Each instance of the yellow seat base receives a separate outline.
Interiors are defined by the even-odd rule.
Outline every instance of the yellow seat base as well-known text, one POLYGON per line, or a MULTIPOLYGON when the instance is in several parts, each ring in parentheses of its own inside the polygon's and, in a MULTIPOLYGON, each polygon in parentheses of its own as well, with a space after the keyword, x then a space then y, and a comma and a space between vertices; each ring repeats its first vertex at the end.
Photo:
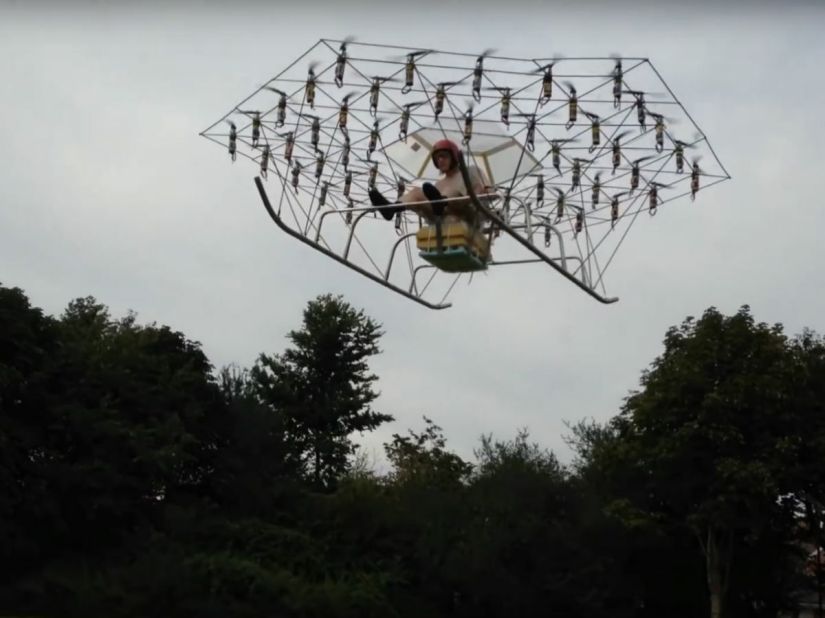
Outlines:
POLYGON ((486 269, 489 256, 489 241, 479 230, 474 230, 464 221, 452 221, 446 220, 441 227, 441 243, 439 247, 436 225, 432 225, 420 228, 416 235, 417 246, 423 259, 442 270, 449 272, 472 272, 486 269))

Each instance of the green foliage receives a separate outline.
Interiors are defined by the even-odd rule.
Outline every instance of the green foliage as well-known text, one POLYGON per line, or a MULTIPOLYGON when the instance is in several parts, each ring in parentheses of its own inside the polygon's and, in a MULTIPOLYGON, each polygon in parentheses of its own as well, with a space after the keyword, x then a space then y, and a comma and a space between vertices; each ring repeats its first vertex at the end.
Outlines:
POLYGON ((789 340, 778 326, 756 323, 747 307, 728 317, 713 309, 668 331, 663 350, 616 417, 605 423, 572 423, 569 443, 577 455, 568 469, 521 430, 509 441, 482 435, 472 463, 451 450, 439 425, 425 417, 423 430, 394 434, 384 449, 391 469, 381 474, 354 458, 353 433, 372 430, 391 418, 374 410, 377 377, 369 372, 368 360, 379 351, 380 326, 336 296, 322 296, 308 303, 301 328, 288 334, 290 346, 280 354, 262 355, 251 370, 229 365, 216 373, 198 344, 166 326, 139 325, 134 314, 116 320, 92 297, 77 299, 55 320, 31 305, 22 290, 0 287, 0 611, 39 616, 143 616, 160 612, 181 616, 395 617, 488 616, 691 617, 706 613, 772 617, 792 605, 791 592, 825 586, 822 569, 803 569, 807 553, 825 542, 825 340, 809 330, 789 340))
POLYGON ((12 306, 18 313, 17 325, 2 332, 15 332, 15 356, 8 361, 15 371, 6 371, 6 392, 15 394, 3 400, 0 475, 11 501, 1 512, 3 536, 13 539, 0 552, 10 551, 0 568, 5 581, 23 580, 43 565, 70 559, 101 559, 124 544, 135 529, 155 522, 165 501, 175 494, 196 490, 205 475, 206 454, 213 435, 208 423, 219 402, 209 363, 197 345, 165 327, 137 326, 134 316, 112 321, 106 307, 89 298, 74 300, 58 322, 42 318, 36 310, 27 309, 16 291, 2 290, 5 317, 12 306))
POLYGON ((0 285, 0 410, 9 411, 11 407, 19 404, 24 394, 28 379, 38 370, 55 346, 55 326, 53 320, 44 316, 41 310, 32 307, 24 293, 18 288, 5 288, 0 285))
POLYGON ((262 354, 252 372, 252 379, 259 398, 281 416, 285 424, 285 432, 295 453, 309 472, 316 488, 331 488, 347 470, 349 457, 355 450, 349 435, 355 432, 369 431, 392 419, 389 415, 375 412, 370 406, 378 395, 372 388, 378 377, 369 373, 368 359, 379 352, 378 343, 381 333, 379 325, 361 311, 357 311, 339 297, 324 295, 310 302, 304 312, 302 329, 288 333, 292 346, 279 355, 262 354))
POLYGON ((32 463, 43 451, 39 438, 40 428, 27 420, 27 405, 30 400, 40 401, 41 395, 37 387, 43 366, 57 347, 57 330, 53 320, 43 316, 42 311, 32 307, 21 289, 0 287, 0 580, 13 568, 16 561, 27 558, 37 552, 37 542, 27 529, 25 518, 19 517, 21 510, 32 501, 33 495, 42 491, 26 479, 32 463))
POLYGON ((285 420, 281 414, 259 400, 249 371, 233 366, 222 368, 218 375, 219 390, 224 402, 218 433, 211 456, 210 472, 205 481, 209 498, 224 510, 241 515, 267 516, 275 513, 293 499, 298 490, 296 480, 302 470, 301 463, 295 455, 285 432, 285 420))
POLYGON ((703 554, 713 616, 720 615, 723 599, 747 596, 756 604, 776 606, 753 582, 736 576, 737 556, 750 552, 763 553, 773 546, 772 565, 784 564, 782 550, 794 526, 794 513, 780 497, 794 485, 783 462, 787 457, 789 438, 794 435, 796 366, 790 345, 781 328, 755 322, 746 306, 729 318, 710 308, 698 321, 691 318, 666 333, 664 351, 642 378, 642 390, 630 394, 620 415, 603 431, 580 425, 575 432, 585 475, 594 480, 607 497, 608 512, 632 527, 658 528, 670 535, 692 534, 703 554), (731 580, 737 582, 738 590, 730 589, 731 580))
POLYGON ((652 369, 642 377, 643 391, 630 395, 622 413, 627 422, 623 436, 640 469, 649 479, 645 485, 648 508, 669 520, 682 522, 701 536, 709 529, 742 530, 757 534, 777 513, 777 497, 783 487, 783 470, 777 466, 777 454, 791 426, 787 404, 791 394, 788 389, 793 379, 793 366, 781 327, 755 323, 746 307, 728 319, 710 308, 697 323, 690 319, 667 333, 664 354, 654 361, 652 369))
POLYGON ((424 416, 425 428, 420 434, 410 430, 408 436, 393 435, 391 443, 385 445, 386 456, 394 468, 390 476, 396 484, 416 483, 450 488, 465 482, 473 467, 453 453, 446 450, 446 441, 441 428, 428 418, 424 416))

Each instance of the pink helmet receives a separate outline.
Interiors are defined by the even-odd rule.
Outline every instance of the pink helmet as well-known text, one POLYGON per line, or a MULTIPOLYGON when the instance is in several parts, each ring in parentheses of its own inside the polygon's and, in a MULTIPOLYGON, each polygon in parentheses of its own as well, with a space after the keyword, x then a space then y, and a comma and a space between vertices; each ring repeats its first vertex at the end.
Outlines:
POLYGON ((435 163, 435 156, 438 151, 448 151, 451 153, 453 161, 451 168, 457 166, 460 153, 460 147, 452 141, 448 139, 442 139, 434 143, 432 148, 431 155, 434 165, 435 163))

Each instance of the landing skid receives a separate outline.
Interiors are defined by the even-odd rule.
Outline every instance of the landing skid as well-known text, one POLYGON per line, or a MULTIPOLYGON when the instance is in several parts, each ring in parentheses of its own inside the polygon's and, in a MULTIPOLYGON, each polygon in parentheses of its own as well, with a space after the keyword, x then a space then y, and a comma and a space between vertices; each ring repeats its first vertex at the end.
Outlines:
POLYGON ((389 273, 389 266, 384 277, 380 277, 351 262, 349 259, 345 258, 322 246, 318 243, 295 231, 285 224, 272 207, 260 177, 255 177, 255 182, 265 208, 278 227, 289 235, 314 249, 375 282, 393 291, 430 309, 445 309, 451 307, 451 303, 431 303, 416 295, 393 284, 388 281, 389 273))

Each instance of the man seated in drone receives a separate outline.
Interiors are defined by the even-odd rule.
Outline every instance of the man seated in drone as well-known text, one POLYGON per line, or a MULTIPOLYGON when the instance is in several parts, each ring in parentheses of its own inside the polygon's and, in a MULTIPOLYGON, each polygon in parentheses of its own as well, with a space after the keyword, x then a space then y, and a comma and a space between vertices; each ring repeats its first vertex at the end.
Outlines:
MULTIPOLYGON (((391 203, 376 189, 369 190, 369 197, 372 204, 377 207, 385 219, 391 220, 397 212, 409 209, 430 221, 439 216, 448 215, 472 223, 475 218, 475 213, 467 197, 468 191, 458 166, 460 148, 449 139, 441 139, 433 145, 431 155, 433 163, 443 176, 436 183, 424 182, 421 187, 413 187, 400 197, 400 203, 391 203), (466 197, 462 200, 449 199, 466 197)), ((467 171, 475 195, 485 194, 488 189, 488 183, 478 166, 468 166, 467 171)))

